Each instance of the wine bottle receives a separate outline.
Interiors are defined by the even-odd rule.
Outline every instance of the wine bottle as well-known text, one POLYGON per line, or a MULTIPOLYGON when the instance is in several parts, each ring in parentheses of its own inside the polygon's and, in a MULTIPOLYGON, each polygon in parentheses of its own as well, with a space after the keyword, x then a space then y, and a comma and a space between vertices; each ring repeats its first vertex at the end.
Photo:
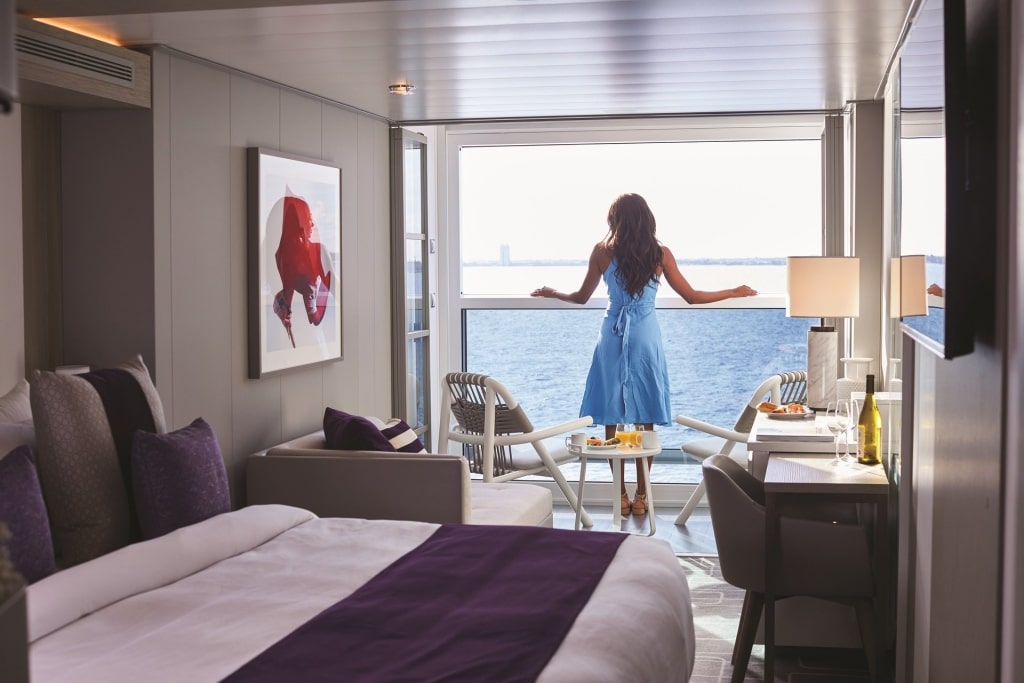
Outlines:
POLYGON ((866 391, 863 405, 858 420, 858 437, 857 458, 859 463, 873 465, 881 463, 879 449, 881 441, 881 415, 874 394, 874 375, 869 373, 866 377, 866 391))

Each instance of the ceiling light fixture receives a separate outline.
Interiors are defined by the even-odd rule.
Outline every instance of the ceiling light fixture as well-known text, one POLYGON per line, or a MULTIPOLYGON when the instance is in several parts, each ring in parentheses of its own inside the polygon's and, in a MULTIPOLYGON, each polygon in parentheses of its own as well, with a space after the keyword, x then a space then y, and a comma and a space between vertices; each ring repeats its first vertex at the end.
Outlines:
POLYGON ((393 84, 388 86, 388 89, 391 94, 400 95, 410 95, 415 88, 413 84, 404 83, 402 84, 393 84))

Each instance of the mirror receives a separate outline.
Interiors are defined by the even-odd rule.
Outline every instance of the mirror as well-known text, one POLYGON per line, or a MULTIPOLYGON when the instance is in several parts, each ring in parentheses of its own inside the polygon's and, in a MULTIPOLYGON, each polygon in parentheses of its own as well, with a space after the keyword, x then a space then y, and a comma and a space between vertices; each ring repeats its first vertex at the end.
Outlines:
POLYGON ((945 342, 946 234, 946 144, 944 124, 944 29, 942 0, 926 0, 913 22, 900 58, 899 75, 893 98, 897 102, 899 139, 896 146, 897 190, 896 217, 899 239, 898 277, 894 276, 894 283, 900 287, 899 312, 905 330, 919 341, 941 354, 945 342))

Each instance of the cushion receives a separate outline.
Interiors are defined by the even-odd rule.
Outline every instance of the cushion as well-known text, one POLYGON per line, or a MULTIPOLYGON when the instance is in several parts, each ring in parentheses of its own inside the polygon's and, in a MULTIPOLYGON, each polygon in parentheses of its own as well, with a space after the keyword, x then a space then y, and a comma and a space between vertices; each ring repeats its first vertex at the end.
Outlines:
POLYGON ((163 535, 181 527, 196 523, 230 510, 230 495, 225 466, 215 433, 205 420, 199 417, 188 426, 165 434, 155 434, 139 430, 135 433, 132 450, 132 477, 138 517, 143 538, 148 539, 163 535))
POLYGON ((396 418, 392 418, 386 422, 381 432, 388 440, 396 452, 411 453, 426 453, 427 451, 422 442, 418 437, 414 430, 403 420, 396 418))
POLYGON ((328 407, 325 410, 323 422, 326 445, 329 450, 361 450, 394 452, 396 449, 378 427, 367 418, 351 414, 328 407))
POLYGON ((10 560, 15 568, 29 584, 54 573, 56 567, 48 516, 35 466, 31 447, 23 445, 17 447, 0 460, 0 523, 6 524, 11 536, 7 543, 10 560))
POLYGON ((47 504, 57 557, 62 566, 72 566, 124 546, 140 537, 133 509, 130 472, 132 437, 136 429, 143 428, 159 433, 166 431, 163 407, 141 356, 136 356, 133 360, 113 368, 73 376, 37 370, 30 379, 30 396, 36 436, 36 458, 39 477, 47 504))
POLYGON ((22 378, 11 390, 0 398, 0 423, 31 423, 32 419, 29 382, 22 378))

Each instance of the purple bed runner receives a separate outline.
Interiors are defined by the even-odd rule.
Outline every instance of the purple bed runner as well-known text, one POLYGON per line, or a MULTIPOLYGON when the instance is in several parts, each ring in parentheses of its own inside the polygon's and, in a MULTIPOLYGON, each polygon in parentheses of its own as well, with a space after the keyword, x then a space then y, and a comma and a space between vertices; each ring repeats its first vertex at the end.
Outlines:
POLYGON ((520 683, 535 681, 561 643, 626 536, 622 534, 510 526, 443 525, 422 544, 400 558, 346 598, 329 607, 223 680, 232 683, 328 682, 421 683, 489 682, 520 683))

